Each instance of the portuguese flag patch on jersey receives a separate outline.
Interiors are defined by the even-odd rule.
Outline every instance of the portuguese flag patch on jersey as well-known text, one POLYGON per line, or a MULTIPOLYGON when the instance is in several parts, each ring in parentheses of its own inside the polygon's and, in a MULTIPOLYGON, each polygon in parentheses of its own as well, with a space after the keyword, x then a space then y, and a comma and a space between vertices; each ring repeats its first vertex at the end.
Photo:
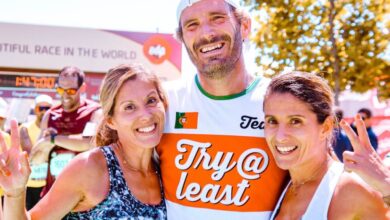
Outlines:
POLYGON ((176 112, 176 116, 175 127, 176 128, 182 129, 180 128, 189 129, 196 129, 198 124, 198 112, 176 112))

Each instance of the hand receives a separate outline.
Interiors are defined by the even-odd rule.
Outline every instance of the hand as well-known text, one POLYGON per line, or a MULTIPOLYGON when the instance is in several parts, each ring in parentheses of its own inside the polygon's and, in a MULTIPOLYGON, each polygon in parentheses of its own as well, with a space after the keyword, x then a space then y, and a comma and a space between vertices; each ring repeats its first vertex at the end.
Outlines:
POLYGON ((46 129, 42 131, 42 137, 40 138, 48 137, 52 134, 58 134, 58 132, 55 128, 50 127, 46 128, 46 129))
POLYGON ((29 155, 32 148, 32 144, 31 139, 29 135, 28 131, 26 127, 21 127, 19 133, 20 137, 20 141, 21 145, 23 151, 26 151, 29 155))
POLYGON ((354 152, 346 151, 343 154, 344 161, 346 170, 355 172, 357 174, 372 187, 382 193, 383 196, 386 196, 390 195, 390 170, 386 167, 384 163, 371 145, 367 132, 365 125, 360 115, 355 115, 355 124, 357 129, 358 135, 356 135, 352 128, 343 120, 339 123, 347 135, 352 145, 354 152))
POLYGON ((11 120, 11 145, 9 149, 7 147, 3 137, 0 134, 0 146, 2 151, 0 155, 0 186, 3 188, 5 195, 12 197, 17 197, 24 192, 31 170, 29 165, 27 152, 20 152, 20 139, 16 120, 11 120))
POLYGON ((49 154, 55 145, 54 144, 50 142, 50 137, 45 137, 38 140, 32 149, 30 153, 30 162, 33 164, 39 164, 44 163, 48 161, 49 154))

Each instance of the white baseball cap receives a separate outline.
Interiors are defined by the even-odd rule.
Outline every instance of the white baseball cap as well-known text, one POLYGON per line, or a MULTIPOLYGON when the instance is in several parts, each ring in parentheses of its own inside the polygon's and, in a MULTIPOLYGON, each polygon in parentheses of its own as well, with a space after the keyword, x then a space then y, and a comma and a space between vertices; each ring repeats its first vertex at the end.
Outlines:
MULTIPOLYGON (((178 3, 177 12, 177 22, 180 23, 180 18, 182 13, 187 7, 191 7, 193 4, 198 2, 202 0, 181 0, 179 4, 178 3)), ((235 8, 239 8, 240 7, 239 0, 223 0, 235 8)))
POLYGON ((35 105, 39 104, 40 103, 47 103, 51 105, 53 104, 53 100, 50 96, 43 94, 42 95, 38 95, 35 99, 35 105))

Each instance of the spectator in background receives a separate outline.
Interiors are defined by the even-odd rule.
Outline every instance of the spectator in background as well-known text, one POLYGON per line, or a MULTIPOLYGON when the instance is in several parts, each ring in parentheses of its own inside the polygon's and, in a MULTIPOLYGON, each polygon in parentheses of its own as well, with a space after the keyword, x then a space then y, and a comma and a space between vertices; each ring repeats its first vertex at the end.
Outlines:
MULTIPOLYGON (((372 120, 371 122, 372 115, 372 111, 367 108, 361 108, 358 112, 365 124, 365 126, 367 130, 368 136, 370 140, 372 146, 377 152, 378 144, 378 140, 376 135, 373 131, 371 126, 372 120)), ((353 123, 351 126, 356 133, 357 131, 356 127, 353 123)))
POLYGON ((46 181, 46 185, 42 191, 41 196, 46 194, 63 168, 79 153, 88 150, 93 146, 89 138, 94 134, 98 123, 102 117, 102 113, 99 104, 90 100, 81 98, 81 94, 86 91, 85 76, 83 71, 76 67, 68 66, 60 70, 56 90, 61 98, 61 103, 49 109, 43 117, 41 125, 41 137, 33 148, 31 154, 31 163, 41 163, 48 160, 48 169, 46 181))
MULTIPOLYGON (((4 99, 0 97, 0 133, 3 137, 8 147, 10 143, 10 135, 6 132, 4 130, 4 125, 6 121, 7 117, 8 108, 8 104, 4 99)), ((4 196, 3 195, 3 191, 0 186, 0 197, 4 196)), ((1 198, 0 200, 1 202, 1 198)))
MULTIPOLYGON (((28 153, 30 153, 31 149, 35 144, 39 138, 41 131, 40 125, 43 117, 47 110, 51 108, 53 101, 51 97, 47 95, 43 94, 36 96, 34 104, 34 113, 36 117, 35 120, 27 122, 22 124, 20 129, 21 145, 22 149, 28 153)), ((46 163, 42 163, 40 164, 31 164, 31 173, 27 184, 26 201, 26 206, 27 210, 31 209, 40 199, 40 194, 42 190, 46 183, 47 168, 48 164, 46 163)))
MULTIPOLYGON (((47 110, 48 110, 52 107, 53 101, 51 97, 43 94, 44 95, 39 95, 35 98, 34 103, 34 113, 36 117, 35 120, 23 123, 20 128, 20 133, 23 138, 23 135, 28 134, 28 136, 30 140, 32 145, 34 145, 39 138, 41 131, 41 127, 40 129, 42 119, 47 110)), ((23 139, 21 145, 21 146, 23 150, 29 153, 30 153, 31 149, 32 146, 27 144, 23 143, 23 139)))
MULTIPOLYGON (((351 151, 352 149, 352 147, 349 141, 347 136, 343 130, 338 126, 335 126, 334 133, 334 143, 333 145, 334 151, 340 161, 343 161, 343 152, 347 150, 351 151)), ((340 122, 343 118, 343 113, 342 109, 336 106, 334 110, 335 116, 337 120, 337 122, 340 122)))

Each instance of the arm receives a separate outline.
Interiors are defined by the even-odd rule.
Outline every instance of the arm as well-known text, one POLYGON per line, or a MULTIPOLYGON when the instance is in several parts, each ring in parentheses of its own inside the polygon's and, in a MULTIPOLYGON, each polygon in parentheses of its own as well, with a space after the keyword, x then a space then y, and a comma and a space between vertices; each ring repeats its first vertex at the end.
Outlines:
POLYGON ((0 158, 0 186, 4 189, 5 195, 4 218, 7 219, 60 219, 73 209, 82 203, 83 210, 87 210, 95 206, 104 199, 108 192, 109 188, 109 182, 108 171, 106 167, 104 156, 99 149, 86 152, 77 156, 70 163, 62 172, 58 177, 55 183, 47 195, 27 214, 25 206, 26 186, 29 175, 31 171, 28 162, 27 152, 20 153, 20 141, 16 120, 11 120, 11 146, 8 150, 2 136, 0 134, 0 145, 1 149, 0 158))
POLYGON ((110 184, 108 171, 104 155, 100 149, 96 148, 94 149, 77 155, 65 168, 58 177, 49 191, 30 212, 32 219, 60 219, 71 211, 83 211, 90 210, 105 199, 108 194, 110 184))
POLYGON ((11 145, 9 149, 6 144, 2 135, 0 135, 0 145, 2 151, 0 155, 0 184, 4 191, 5 202, 4 209, 4 219, 27 219, 28 217, 27 213, 25 209, 25 205, 26 185, 31 171, 29 166, 27 152, 20 152, 20 142, 18 129, 16 120, 11 120, 11 145))
POLYGON ((85 187, 81 187, 86 183, 89 184, 97 178, 92 180, 85 174, 93 171, 86 169, 82 157, 75 158, 58 178, 52 189, 42 201, 37 204, 28 214, 26 211, 25 205, 26 193, 26 185, 31 172, 28 160, 27 152, 20 152, 20 141, 18 129, 16 120, 11 120, 11 146, 8 150, 2 136, 0 134, 0 144, 2 152, 0 155, 0 185, 4 190, 5 199, 4 214, 4 219, 60 219, 75 207, 83 197, 85 187))
POLYGON ((48 155, 51 149, 55 146, 59 146, 63 148, 77 152, 82 152, 90 149, 94 146, 91 141, 91 137, 95 135, 97 125, 100 121, 102 117, 102 112, 100 108, 92 114, 91 119, 88 123, 95 126, 93 131, 84 131, 86 130, 90 130, 91 126, 85 126, 83 134, 65 135, 56 135, 54 139, 54 143, 51 142, 50 134, 56 132, 53 128, 49 128, 48 125, 49 116, 48 111, 44 116, 41 123, 41 133, 40 138, 35 145, 32 150, 30 158, 33 163, 37 164, 42 163, 47 161, 48 155))
MULTIPOLYGON (((84 130, 82 134, 67 135, 57 135, 55 138, 55 145, 59 146, 63 148, 78 152, 82 152, 90 149, 94 146, 91 142, 91 137, 95 135, 97 126, 101 119, 103 115, 101 109, 97 109, 91 116, 90 120, 84 128, 84 130)), ((49 136, 45 141, 50 141, 50 140, 49 136)))
POLYGON ((91 141, 91 136, 95 136, 97 127, 100 122, 100 121, 103 116, 102 111, 100 108, 93 113, 89 122, 85 126, 82 134, 70 135, 66 136, 62 135, 57 135, 55 138, 55 144, 66 149, 67 149, 78 152, 82 152, 90 149, 95 146, 94 145, 91 141))
POLYGON ((48 129, 48 126, 49 112, 46 112, 43 117, 40 125, 41 131, 41 132, 37 141, 33 147, 30 153, 30 162, 33 164, 39 164, 44 163, 48 161, 48 155, 51 150, 54 146, 49 140, 49 142, 45 140, 45 137, 49 136, 51 131, 52 132, 57 132, 50 129, 48 129))
POLYGON ((354 152, 345 151, 343 155, 345 164, 345 169, 348 171, 352 171, 357 174, 372 187, 376 190, 380 192, 385 200, 387 199, 386 203, 390 205, 389 197, 390 195, 390 169, 386 167, 384 163, 371 145, 364 123, 358 114, 355 118, 355 123, 357 127, 358 135, 356 135, 349 125, 343 120, 340 124, 345 131, 352 145, 354 152))
POLYGON ((51 142, 51 137, 49 136, 39 139, 34 147, 35 152, 36 151, 40 150, 41 151, 44 149, 46 152, 49 145, 50 149, 49 151, 55 146, 59 146, 63 148, 77 152, 82 152, 88 150, 93 146, 91 143, 90 138, 84 137, 80 134, 77 134, 73 135, 56 135, 54 139, 54 143, 51 142))
POLYGON ((88 173, 92 171, 85 166, 86 162, 84 159, 83 155, 80 154, 73 159, 65 168, 58 177, 50 190, 29 212, 31 219, 59 219, 63 218, 66 214, 73 210, 86 196, 86 189, 83 185, 94 184, 90 181, 95 181, 96 184, 96 179, 92 180, 88 179, 88 173))

